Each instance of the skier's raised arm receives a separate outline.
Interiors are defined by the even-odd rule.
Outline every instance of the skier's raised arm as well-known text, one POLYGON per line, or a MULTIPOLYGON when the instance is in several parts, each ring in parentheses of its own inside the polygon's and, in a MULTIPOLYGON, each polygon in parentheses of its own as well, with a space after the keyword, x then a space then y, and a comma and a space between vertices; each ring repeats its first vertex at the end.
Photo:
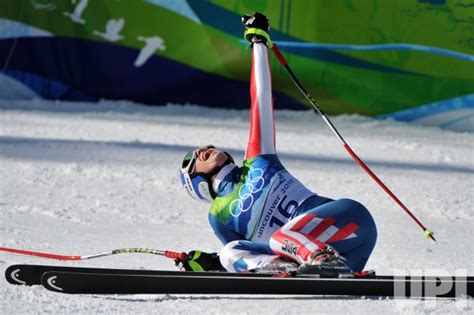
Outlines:
POLYGON ((269 24, 266 16, 257 13, 253 16, 244 16, 242 19, 246 29, 245 36, 247 40, 252 43, 252 59, 250 87, 251 100, 250 119, 250 133, 245 158, 253 157, 264 154, 275 154, 275 132, 273 108, 271 81, 271 69, 269 61, 268 47, 270 40, 268 34, 269 24))

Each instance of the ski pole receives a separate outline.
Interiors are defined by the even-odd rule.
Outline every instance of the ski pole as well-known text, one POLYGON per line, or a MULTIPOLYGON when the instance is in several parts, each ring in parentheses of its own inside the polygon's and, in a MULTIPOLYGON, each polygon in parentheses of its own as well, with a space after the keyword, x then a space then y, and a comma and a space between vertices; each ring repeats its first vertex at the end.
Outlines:
POLYGON ((323 119, 340 141, 345 149, 356 162, 394 201, 414 220, 423 231, 427 239, 430 238, 435 242, 434 234, 431 230, 427 229, 385 184, 376 176, 364 162, 360 159, 343 138, 327 116, 325 114, 319 105, 311 95, 306 91, 289 66, 286 60, 275 43, 271 48, 280 64, 283 66, 293 82, 299 90, 306 98, 323 119))
POLYGON ((138 253, 151 254, 155 255, 164 256, 168 258, 175 259, 184 260, 187 254, 183 252, 176 252, 165 250, 159 250, 147 248, 125 248, 117 249, 101 253, 96 254, 79 256, 79 255, 72 256, 70 255, 63 255, 33 251, 17 249, 14 248, 0 247, 0 251, 18 254, 33 256, 50 259, 58 260, 77 261, 109 256, 118 254, 133 253, 138 253))

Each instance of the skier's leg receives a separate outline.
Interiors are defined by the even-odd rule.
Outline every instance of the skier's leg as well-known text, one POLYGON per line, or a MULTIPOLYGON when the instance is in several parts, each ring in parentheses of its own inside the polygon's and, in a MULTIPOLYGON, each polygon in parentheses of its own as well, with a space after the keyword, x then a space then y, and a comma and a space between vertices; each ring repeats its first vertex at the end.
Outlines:
POLYGON ((334 225, 339 231, 328 231, 327 234, 322 234, 318 239, 332 246, 343 256, 347 259, 347 265, 354 271, 362 271, 366 264, 375 246, 377 235, 377 231, 375 223, 370 213, 365 206, 360 203, 350 199, 341 199, 332 202, 326 206, 324 205, 315 209, 313 213, 322 218, 335 218, 334 225), (327 235, 335 232, 331 236, 327 235))
POLYGON ((280 257, 273 252, 267 243, 255 243, 245 240, 237 240, 229 243, 224 246, 219 255, 221 264, 226 270, 231 272, 252 271, 257 271, 259 270, 268 272, 287 271, 286 268, 296 268, 295 264, 280 259, 280 257))
POLYGON ((272 237, 270 241, 270 247, 277 254, 302 264, 309 261, 313 255, 319 251, 325 251, 327 244, 332 246, 343 256, 347 259, 347 264, 353 271, 361 271, 365 265, 375 244, 377 234, 374 221, 366 208, 358 202, 348 199, 341 199, 326 203, 297 216, 280 228, 272 237))

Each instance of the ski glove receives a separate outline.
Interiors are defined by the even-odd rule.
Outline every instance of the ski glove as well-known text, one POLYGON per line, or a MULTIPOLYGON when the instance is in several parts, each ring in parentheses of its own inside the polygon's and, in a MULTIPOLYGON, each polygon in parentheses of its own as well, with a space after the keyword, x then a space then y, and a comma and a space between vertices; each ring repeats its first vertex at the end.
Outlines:
POLYGON ((193 250, 188 253, 184 259, 179 259, 175 261, 177 266, 187 271, 218 271, 222 269, 220 262, 219 257, 217 253, 206 253, 199 250, 193 250))
POLYGON ((246 15, 242 16, 242 22, 244 26, 245 30, 244 34, 244 38, 251 43, 261 42, 265 44, 270 47, 272 46, 271 41, 269 35, 269 21, 267 17, 261 13, 255 12, 254 15, 246 15))

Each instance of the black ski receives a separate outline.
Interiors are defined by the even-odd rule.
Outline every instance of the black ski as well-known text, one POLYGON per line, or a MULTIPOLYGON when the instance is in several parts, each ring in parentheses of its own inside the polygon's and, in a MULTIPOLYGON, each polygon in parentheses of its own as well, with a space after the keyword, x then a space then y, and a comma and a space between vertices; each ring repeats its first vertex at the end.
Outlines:
MULTIPOLYGON (((82 267, 46 265, 38 265, 19 264, 15 265, 12 265, 7 268, 5 272, 5 277, 8 282, 15 285, 40 285, 42 275, 47 272, 54 271, 88 273, 117 274, 126 274, 137 275, 141 274, 148 275, 178 275, 187 274, 192 276, 211 275, 232 276, 232 273, 218 272, 189 272, 178 271, 156 270, 124 269, 100 268, 82 267)), ((257 276, 264 277, 269 275, 258 274, 257 276)))
POLYGON ((474 281, 463 278, 437 278, 433 277, 417 278, 374 278, 366 279, 352 278, 346 279, 342 278, 279 278, 266 275, 210 273, 198 274, 184 273, 151 275, 111 274, 70 272, 53 271, 45 273, 42 277, 42 285, 49 290, 64 293, 95 294, 231 294, 316 295, 357 296, 380 296, 391 297, 396 296, 419 297, 453 297, 463 295, 474 296, 474 281), (445 284, 442 292, 438 291, 443 281, 449 281, 449 288, 445 284))
MULTIPOLYGON (((105 268, 94 268, 59 266, 35 265, 13 265, 8 267, 5 273, 7 281, 13 284, 34 285, 41 284, 41 278, 44 273, 51 272, 61 272, 61 277, 53 279, 55 281, 65 281, 66 277, 74 277, 72 274, 78 273, 77 277, 83 280, 83 289, 75 293, 125 293, 130 294, 143 293, 147 293, 149 289, 141 287, 142 280, 147 283, 150 281, 164 283, 164 287, 159 292, 155 289, 151 290, 150 293, 199 293, 205 294, 218 293, 231 293, 239 294, 240 291, 235 292, 231 291, 227 292, 212 291, 211 289, 202 289, 201 285, 209 282, 206 280, 213 277, 217 279, 230 278, 235 278, 239 279, 246 278, 271 278, 273 275, 263 274, 243 274, 212 272, 191 272, 156 270, 115 269, 105 268), (195 278, 200 279, 195 281, 196 291, 191 288, 185 288, 177 289, 169 286, 168 281, 173 282, 175 277, 181 279, 195 278), (125 285, 124 292, 110 291, 110 281, 117 281, 125 285), (126 281, 122 283, 122 278, 127 275, 140 275, 139 280, 126 277, 126 281), (134 281, 139 281, 139 286, 129 291, 128 285, 134 285, 134 281), (92 292, 88 291, 87 287, 92 285, 96 288, 97 292, 92 292), (166 278, 160 280, 155 278, 155 276, 162 276, 166 278), (86 276, 91 273, 91 277, 86 276), (150 280, 147 276, 152 276, 150 280), (95 277, 94 274, 100 274, 95 277)), ((373 279, 311 279, 312 281, 317 280, 320 282, 324 280, 334 284, 334 280, 338 281, 346 287, 345 283, 368 283, 370 287, 375 287, 371 283, 376 283, 376 287, 380 286, 382 282, 385 283, 391 282, 393 288, 396 283, 400 287, 401 283, 405 281, 406 291, 406 295, 416 296, 416 292, 410 293, 420 287, 426 285, 426 279, 424 284, 419 280, 414 281, 408 278, 404 280, 396 279, 392 276, 377 276, 373 279)), ((460 278, 458 279, 442 277, 437 280, 438 284, 442 281, 454 281, 453 286, 456 291, 456 284, 459 289, 461 295, 465 286, 466 295, 472 295, 472 284, 474 281, 474 277, 460 278)), ((316 290, 308 294, 331 294, 330 291, 321 293, 316 290)), ((442 296, 450 296, 453 294, 452 290, 442 296)), ((359 295, 367 295, 365 291, 358 291, 359 295)), ((427 282, 433 287, 433 279, 427 282)), ((269 291, 262 290, 259 294, 264 294, 269 291)), ((377 295, 386 295, 381 292, 377 295)), ((47 288, 54 290, 46 284, 47 288)), ((222 280, 210 280, 213 281, 224 281, 222 280)), ((360 286, 364 287, 367 285, 363 284, 360 286)), ((293 294, 291 293, 280 293, 283 294, 293 294)), ((279 294, 273 292, 270 294, 279 294)), ((55 290, 65 292, 67 291, 55 290)))

